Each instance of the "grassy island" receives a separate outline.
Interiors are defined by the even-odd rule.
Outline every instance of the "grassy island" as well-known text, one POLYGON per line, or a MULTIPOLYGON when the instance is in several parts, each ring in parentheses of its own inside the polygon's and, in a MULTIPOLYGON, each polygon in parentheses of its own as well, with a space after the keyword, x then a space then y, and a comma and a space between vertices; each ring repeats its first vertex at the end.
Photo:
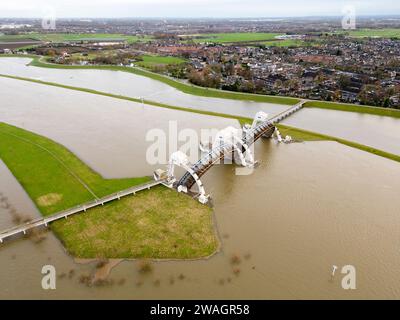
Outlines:
MULTIPOLYGON (((85 213, 72 216, 67 220, 55 222, 51 226, 70 253, 76 257, 85 258, 172 258, 178 259, 206 257, 214 253, 219 245, 214 232, 211 209, 186 196, 161 186, 153 189, 139 193, 135 196, 129 197, 89 210, 85 213)), ((57 212, 112 193, 149 181, 148 177, 124 179, 104 179, 63 146, 43 136, 0 122, 0 157, 23 187, 44 216, 50 215, 57 212)))

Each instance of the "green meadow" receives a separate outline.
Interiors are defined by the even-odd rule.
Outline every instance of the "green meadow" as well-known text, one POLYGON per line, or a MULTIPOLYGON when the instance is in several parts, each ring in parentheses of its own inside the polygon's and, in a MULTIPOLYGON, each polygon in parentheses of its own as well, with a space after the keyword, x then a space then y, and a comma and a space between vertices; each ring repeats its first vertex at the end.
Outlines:
POLYGON ((348 34, 349 36, 357 38, 375 37, 382 38, 400 38, 400 27, 399 29, 391 28, 385 28, 381 29, 361 29, 341 31, 337 32, 338 33, 348 34))
POLYGON ((199 43, 203 43, 207 42, 212 43, 227 43, 250 42, 256 42, 272 40, 277 36, 282 35, 277 33, 215 33, 213 34, 204 34, 194 35, 194 41, 199 43))
POLYGON ((176 65, 181 64, 186 62, 186 60, 177 57, 169 56, 146 55, 145 55, 139 57, 143 60, 136 63, 136 64, 141 67, 149 68, 157 66, 176 65))

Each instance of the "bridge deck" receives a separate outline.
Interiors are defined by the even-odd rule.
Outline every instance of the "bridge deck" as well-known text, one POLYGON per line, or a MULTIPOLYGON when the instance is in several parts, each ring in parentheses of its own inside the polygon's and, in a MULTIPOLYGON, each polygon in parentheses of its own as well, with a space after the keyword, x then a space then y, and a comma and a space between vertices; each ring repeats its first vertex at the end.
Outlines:
POLYGON ((161 184, 165 182, 165 180, 160 180, 158 181, 154 181, 137 186, 132 187, 128 189, 88 202, 81 205, 52 215, 47 217, 37 219, 29 222, 25 224, 10 228, 1 232, 0 233, 0 243, 3 243, 4 239, 21 233, 26 234, 27 231, 41 226, 46 226, 52 222, 63 218, 67 218, 72 215, 83 212, 86 212, 86 210, 93 208, 123 197, 134 194, 141 191, 148 189, 161 184))
POLYGON ((289 109, 282 112, 267 120, 270 122, 273 124, 274 124, 278 123, 291 115, 301 109, 306 102, 306 100, 302 100, 302 101, 290 108, 289 109))

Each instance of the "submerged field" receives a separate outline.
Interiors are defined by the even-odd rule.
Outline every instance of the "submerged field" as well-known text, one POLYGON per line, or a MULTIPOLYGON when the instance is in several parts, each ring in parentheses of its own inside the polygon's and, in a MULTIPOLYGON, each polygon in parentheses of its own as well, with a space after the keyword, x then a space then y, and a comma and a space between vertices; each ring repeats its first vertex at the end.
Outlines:
MULTIPOLYGON (((163 187, 159 187, 130 198, 123 199, 89 211, 85 214, 72 216, 65 222, 55 223, 52 227, 71 254, 84 258, 134 258, 138 257, 157 258, 195 258, 207 256, 213 253, 217 247, 211 216, 211 209, 198 203, 185 195, 179 194, 163 187)), ((67 149, 51 140, 28 131, 0 122, 0 157, 23 187, 44 216, 79 205, 95 198, 104 196, 148 181, 148 177, 124 179, 104 179, 81 161, 67 149)))

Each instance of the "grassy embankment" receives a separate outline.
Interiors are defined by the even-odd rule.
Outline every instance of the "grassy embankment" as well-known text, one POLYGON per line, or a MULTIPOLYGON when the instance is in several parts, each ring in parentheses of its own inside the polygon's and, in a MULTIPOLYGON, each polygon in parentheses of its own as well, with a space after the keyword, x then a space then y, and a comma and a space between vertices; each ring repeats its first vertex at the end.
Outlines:
MULTIPOLYGON (((81 258, 178 258, 196 258, 208 256, 217 250, 218 243, 214 233, 211 209, 186 196, 161 186, 139 193, 135 196, 129 197, 89 210, 85 213, 72 216, 67 220, 54 222, 51 226, 71 254, 81 258)), ((148 181, 147 177, 139 178, 106 180, 86 165, 67 149, 51 140, 28 131, 0 122, 0 157, 24 188, 44 216, 75 206, 94 199, 93 192, 99 197, 148 181)))
POLYGON ((371 147, 354 142, 347 140, 309 131, 288 126, 284 125, 277 125, 282 135, 291 135, 294 139, 298 140, 307 141, 334 141, 345 145, 351 147, 367 152, 395 161, 400 162, 400 155, 390 153, 371 147))
POLYGON ((400 109, 384 108, 380 107, 366 106, 350 104, 338 103, 319 101, 310 101, 306 102, 304 106, 308 108, 317 108, 333 110, 352 112, 361 113, 372 114, 370 115, 386 116, 400 118, 400 109))
MULTIPOLYGON (((220 94, 220 96, 215 96, 220 98, 233 99, 225 94, 232 94, 237 99, 250 100, 259 102, 273 102, 268 100, 277 98, 289 99, 289 102, 284 104, 292 105, 298 103, 300 100, 296 98, 288 97, 278 97, 249 94, 244 94, 204 88, 188 85, 177 81, 167 77, 140 69, 136 69, 116 66, 97 66, 96 68, 130 72, 151 78, 155 80, 161 81, 180 90, 190 94, 195 94, 185 90, 189 87, 191 89, 201 89, 207 91, 212 91, 212 93, 220 94), (262 96, 266 98, 266 101, 262 101, 262 96), (260 101, 256 98, 261 98, 260 101)), ((384 108, 369 106, 363 106, 351 104, 340 103, 321 101, 309 101, 303 106, 311 108, 311 107, 343 111, 355 112, 394 117, 400 117, 400 110, 388 108, 384 108)), ((64 68, 68 69, 73 68, 85 68, 78 66, 67 66, 47 63, 42 61, 36 56, 28 55, 28 57, 33 59, 30 65, 39 67, 54 68, 64 68)), ((202 93, 197 94, 198 95, 210 94, 208 92, 204 94, 202 93)), ((280 100, 279 103, 283 103, 284 100, 280 100)), ((216 113, 210 113, 213 115, 219 115, 216 113)))
POLYGON ((220 113, 206 111, 187 108, 169 105, 148 100, 145 99, 143 100, 136 98, 128 97, 120 95, 112 94, 94 90, 85 88, 76 87, 50 82, 27 78, 15 76, 5 75, 0 74, 0 77, 13 79, 35 83, 67 89, 105 96, 118 99, 130 101, 138 103, 142 103, 153 106, 158 107, 181 111, 214 116, 235 119, 239 120, 242 123, 251 123, 252 119, 247 118, 243 117, 239 117, 232 115, 220 113))

